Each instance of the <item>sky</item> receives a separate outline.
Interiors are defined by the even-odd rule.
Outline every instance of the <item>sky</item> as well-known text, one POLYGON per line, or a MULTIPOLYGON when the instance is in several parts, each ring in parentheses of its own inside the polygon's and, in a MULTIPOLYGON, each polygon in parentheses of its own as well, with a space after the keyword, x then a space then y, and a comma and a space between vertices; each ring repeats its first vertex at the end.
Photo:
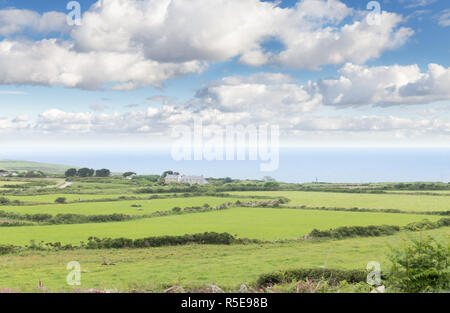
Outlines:
POLYGON ((191 125, 196 118, 206 126, 225 127, 229 125, 277 125, 280 129, 281 146, 370 147, 450 147, 450 7, 447 0, 386 0, 382 1, 340 0, 261 1, 257 0, 79 0, 80 15, 65 1, 0 0, 0 137, 4 147, 37 146, 168 146, 172 141, 171 132, 176 125, 191 125))

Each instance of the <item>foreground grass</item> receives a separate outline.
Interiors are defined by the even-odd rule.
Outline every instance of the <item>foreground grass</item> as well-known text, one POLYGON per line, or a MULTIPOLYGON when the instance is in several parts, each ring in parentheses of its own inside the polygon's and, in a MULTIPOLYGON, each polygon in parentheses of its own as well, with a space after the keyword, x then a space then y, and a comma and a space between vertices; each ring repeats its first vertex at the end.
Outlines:
POLYGON ((115 289, 125 291, 136 290, 160 291, 169 286, 177 284, 187 287, 205 286, 209 284, 216 284, 225 289, 236 290, 241 283, 252 284, 260 274, 277 270, 296 268, 313 268, 322 267, 342 269, 364 269, 369 261, 378 261, 384 270, 389 269, 386 255, 388 248, 387 244, 398 246, 402 245, 408 237, 430 235, 444 242, 450 242, 450 227, 441 229, 417 233, 401 233, 394 236, 371 238, 358 238, 336 241, 328 241, 314 242, 306 241, 287 243, 220 246, 205 246, 199 245, 127 250, 90 250, 47 252, 26 252, 20 255, 0 256, 0 287, 24 291, 37 291, 38 281, 42 281, 45 287, 52 291, 69 291, 73 289, 66 285, 66 277, 69 271, 65 269, 68 262, 77 261, 81 264, 82 274, 82 290, 91 289, 115 289), (116 265, 102 266, 103 260, 116 265))
MULTIPOLYGON (((78 244, 82 241, 86 242, 89 236, 93 236, 101 238, 109 237, 114 238, 122 237, 135 239, 152 236, 179 235, 207 232, 227 232, 241 238, 245 237, 253 239, 274 240, 299 238, 309 233, 314 229, 324 230, 344 226, 395 225, 403 226, 409 223, 423 220, 425 216, 412 214, 319 211, 315 210, 303 210, 264 208, 232 208, 226 210, 168 216, 122 222, 109 223, 42 226, 8 227, 0 227, 0 244, 28 245, 31 240, 49 242, 57 242, 78 244)), ((440 216, 426 216, 433 221, 439 220, 440 216)))
POLYGON ((356 207, 360 208, 379 209, 394 209, 412 212, 441 211, 450 211, 450 200, 446 197, 440 197, 429 195, 388 194, 347 193, 317 192, 287 191, 253 191, 251 192, 232 192, 231 194, 241 195, 266 196, 282 196, 291 199, 287 206, 300 206, 304 205, 310 207, 329 207, 352 208, 356 207))

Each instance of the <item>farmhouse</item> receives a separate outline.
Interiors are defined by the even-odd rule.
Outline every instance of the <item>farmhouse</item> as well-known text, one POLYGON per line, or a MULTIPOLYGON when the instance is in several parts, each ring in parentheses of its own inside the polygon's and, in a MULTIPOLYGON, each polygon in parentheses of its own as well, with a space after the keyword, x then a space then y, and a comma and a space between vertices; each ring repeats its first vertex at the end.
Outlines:
POLYGON ((165 178, 165 183, 168 184, 173 183, 182 184, 187 183, 192 185, 195 184, 204 185, 209 183, 203 178, 205 177, 201 176, 195 176, 175 175, 167 175, 165 178))

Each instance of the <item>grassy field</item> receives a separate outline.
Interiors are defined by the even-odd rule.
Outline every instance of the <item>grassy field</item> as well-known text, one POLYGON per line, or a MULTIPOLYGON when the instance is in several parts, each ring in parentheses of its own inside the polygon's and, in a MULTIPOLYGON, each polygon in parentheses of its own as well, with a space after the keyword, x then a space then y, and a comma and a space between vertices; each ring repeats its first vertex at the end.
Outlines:
POLYGON ((272 197, 281 196, 286 197, 292 200, 286 205, 291 206, 300 206, 304 205, 310 207, 329 207, 352 208, 356 207, 360 208, 379 209, 395 209, 414 212, 429 211, 450 211, 450 202, 448 198, 443 196, 419 195, 387 194, 348 193, 316 192, 286 191, 264 191, 262 192, 233 192, 230 194, 243 195, 251 195, 272 196, 272 197))
POLYGON ((150 200, 129 200, 98 202, 87 202, 63 204, 54 204, 23 206, 1 206, 0 210, 24 214, 36 214, 43 213, 55 215, 58 214, 63 214, 100 215, 112 214, 117 213, 121 214, 138 215, 149 214, 158 211, 168 211, 175 207, 186 208, 184 207, 201 206, 207 204, 212 207, 229 202, 234 202, 238 200, 244 201, 246 200, 250 201, 252 199, 232 198, 208 197, 189 197, 185 198, 154 199, 150 200), (136 204, 142 207, 131 207, 136 204))
POLYGON ((42 171, 46 173, 55 174, 60 174, 64 173, 68 169, 73 167, 71 166, 60 165, 54 164, 40 163, 36 162, 9 160, 0 160, 0 169, 11 171, 42 171))
MULTIPOLYGON (((0 256, 0 289, 5 287, 25 291, 35 291, 39 280, 51 291, 72 291, 65 281, 67 273, 66 266, 69 261, 79 261, 82 267, 82 291, 90 288, 102 289, 163 291, 166 287, 178 284, 187 287, 203 287, 214 283, 225 289, 233 291, 242 283, 252 284, 260 274, 281 269, 309 267, 323 267, 343 269, 364 269, 369 261, 377 261, 387 268, 387 243, 398 245, 404 243, 405 237, 414 234, 403 232, 393 236, 320 241, 298 240, 308 234, 314 229, 326 230, 343 226, 394 225, 401 226, 426 219, 437 221, 442 216, 413 214, 425 211, 450 211, 450 203, 447 196, 410 194, 406 191, 395 194, 382 194, 290 191, 234 192, 235 197, 218 197, 204 196, 156 199, 148 199, 152 194, 135 193, 137 189, 147 185, 145 181, 127 181, 121 178, 93 179, 75 183, 63 190, 54 189, 54 193, 48 194, 56 185, 36 184, 30 189, 16 188, 16 195, 2 195, 12 201, 17 200, 29 205, 1 205, 0 210, 25 214, 53 214, 107 215, 118 213, 138 216, 159 211, 169 211, 176 207, 183 208, 207 204, 211 206, 237 201, 259 201, 255 197, 285 197, 291 200, 286 206, 328 207, 382 209, 396 209, 411 212, 406 214, 371 212, 349 212, 285 208, 233 207, 225 210, 152 217, 119 222, 9 227, 0 227, 0 244, 28 245, 32 239, 36 242, 57 242, 78 245, 92 236, 103 238, 117 238, 122 237, 134 239, 155 236, 169 236, 210 232, 227 232, 237 237, 272 241, 258 244, 221 246, 213 245, 188 245, 145 249, 50 251, 28 251, 0 256), (53 204, 57 197, 64 197, 70 204, 53 204), (118 199, 124 196, 138 198, 134 200, 118 199), (102 265, 103 259, 115 266, 102 265), (116 201, 94 201, 102 199, 116 199, 116 201)), ((447 243, 450 238, 450 227, 414 235, 430 234, 447 243)), ((29 179, 15 179, 8 181, 0 181, 0 189, 6 184, 25 184, 29 179)), ((59 185, 65 182, 63 178, 53 179, 59 185)), ((171 187, 153 186, 158 189, 171 187)))
MULTIPOLYGON (((31 239, 38 241, 52 242, 73 243, 77 244, 81 241, 86 241, 89 236, 118 238, 119 237, 136 238, 165 235, 180 235, 207 232, 228 232, 234 235, 255 239, 274 240, 278 239, 297 238, 304 236, 314 229, 325 230, 342 226, 361 226, 386 224, 391 225, 405 225, 411 222, 423 220, 425 217, 421 215, 405 214, 379 213, 332 212, 324 211, 263 208, 233 208, 228 210, 170 216, 121 222, 89 224, 13 227, 0 227, 0 244, 8 244, 22 245, 29 244, 31 239)), ((439 216, 426 216, 431 220, 438 220, 439 216)))
POLYGON ((129 250, 89 250, 58 252, 44 252, 26 253, 19 255, 9 255, 0 257, 0 285, 23 291, 37 291, 38 281, 42 280, 44 287, 54 291, 73 290, 64 282, 68 273, 66 269, 67 263, 75 260, 80 263, 82 271, 80 290, 85 290, 90 288, 99 289, 137 290, 160 291, 167 287, 178 284, 187 287, 203 286, 213 283, 227 290, 237 290, 242 283, 252 284, 260 274, 277 270, 296 268, 316 268, 320 267, 344 269, 357 269, 364 270, 369 261, 378 261, 383 271, 388 269, 389 263, 386 258, 389 244, 395 247, 403 245, 407 238, 430 235, 441 240, 449 240, 450 228, 418 233, 401 233, 395 236, 372 238, 358 238, 336 241, 308 242, 258 245, 206 246, 198 245, 129 250), (114 266, 103 266, 103 257, 109 263, 114 263, 114 266))

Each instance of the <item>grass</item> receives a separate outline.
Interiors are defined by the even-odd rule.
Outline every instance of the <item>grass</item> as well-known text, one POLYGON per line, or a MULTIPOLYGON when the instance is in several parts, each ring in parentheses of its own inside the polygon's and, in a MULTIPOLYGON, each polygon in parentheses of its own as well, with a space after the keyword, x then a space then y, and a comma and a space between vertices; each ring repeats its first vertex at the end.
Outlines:
POLYGON ((67 169, 72 168, 76 168, 76 167, 61 165, 43 163, 26 161, 1 160, 0 161, 0 169, 11 171, 40 171, 51 174, 60 174, 64 173, 67 169))
MULTIPOLYGON (((275 209, 269 208, 233 208, 228 210, 160 217, 123 222, 90 224, 12 227, 0 227, 0 244, 9 244, 22 245, 29 244, 30 240, 53 242, 72 243, 77 244, 81 241, 86 241, 89 236, 118 238, 116 237, 138 238, 167 235, 179 235, 206 232, 228 232, 234 235, 255 239, 272 240, 294 238, 299 238, 309 233, 315 228, 322 230, 344 226, 362 226, 386 224, 391 225, 405 225, 411 222, 423 220, 424 216, 411 214, 336 212, 309 210, 275 209)), ((429 220, 438 220, 439 216, 429 216, 429 220)))
POLYGON ((141 290, 160 291, 169 286, 177 284, 184 286, 204 286, 213 283, 225 289, 237 290, 242 283, 252 284, 260 274, 278 270, 297 268, 315 268, 322 267, 342 269, 364 269, 370 260, 380 262, 382 271, 388 269, 389 263, 385 257, 388 250, 387 244, 394 246, 401 246, 407 238, 413 236, 431 235, 441 240, 449 241, 450 227, 436 230, 419 233, 401 233, 395 236, 372 238, 357 238, 338 241, 308 242, 258 245, 206 246, 197 245, 130 250, 94 250, 24 253, 20 255, 0 256, 0 286, 23 291, 37 291, 38 281, 42 281, 45 287, 53 291, 69 291, 73 290, 66 283, 66 277, 69 272, 66 268, 67 262, 76 261, 80 263, 82 272, 80 289, 85 290, 90 288, 101 289, 116 289, 124 291, 135 289, 141 290), (102 266, 103 258, 109 263, 114 263, 116 266, 102 266))
POLYGON ((149 197, 149 195, 137 194, 122 194, 118 193, 96 194, 74 194, 58 193, 53 194, 37 195, 22 196, 18 196, 6 195, 3 196, 13 201, 14 200, 19 200, 26 203, 53 203, 57 197, 64 197, 68 201, 88 200, 101 199, 117 199, 122 196, 131 197, 140 197, 142 198, 149 197))
POLYGON ((150 200, 128 200, 101 202, 90 202, 62 204, 53 204, 26 206, 0 206, 0 210, 8 212, 14 212, 24 214, 36 214, 43 213, 55 215, 58 214, 67 214, 69 213, 87 215, 102 215, 118 213, 122 214, 137 215, 149 214, 158 211, 168 211, 175 207, 186 208, 184 207, 201 206, 208 204, 211 206, 216 206, 228 202, 234 202, 238 200, 245 201, 247 199, 236 198, 206 197, 189 197, 185 198, 154 199, 150 200), (142 205, 138 208, 131 206, 135 204, 142 205))
POLYGON ((310 192, 294 191, 264 191, 262 192, 233 192, 230 194, 244 195, 283 196, 291 199, 287 206, 300 206, 304 205, 310 207, 331 207, 352 208, 356 207, 360 208, 379 209, 395 209, 414 212, 439 211, 450 211, 450 202, 448 198, 429 195, 414 195, 392 194, 377 194, 355 193, 310 192))

